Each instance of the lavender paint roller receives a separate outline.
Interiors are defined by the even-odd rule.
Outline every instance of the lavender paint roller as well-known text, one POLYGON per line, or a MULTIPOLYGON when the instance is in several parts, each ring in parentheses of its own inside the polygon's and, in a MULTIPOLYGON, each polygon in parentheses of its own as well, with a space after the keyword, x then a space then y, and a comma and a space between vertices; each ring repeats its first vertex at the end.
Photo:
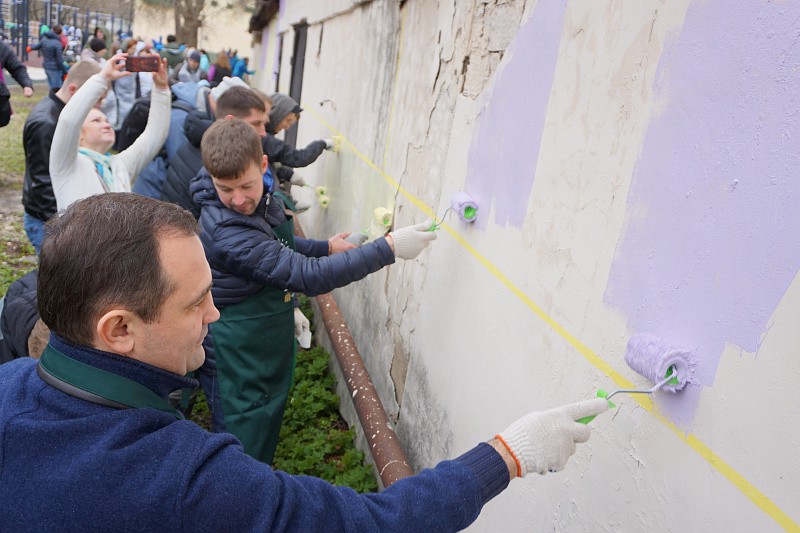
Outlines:
MULTIPOLYGON (((657 336, 649 334, 636 334, 629 340, 625 355, 625 361, 632 369, 656 383, 652 388, 645 390, 618 390, 609 394, 601 388, 597 392, 597 396, 609 400, 609 407, 616 407, 609 399, 617 393, 640 394, 651 394, 660 389, 674 393, 684 388, 690 381, 696 365, 694 350, 683 347, 677 347, 666 343, 657 336)), ((596 417, 588 416, 576 421, 586 424, 596 417)))
POLYGON ((458 215, 461 220, 467 222, 474 222, 477 215, 478 206, 476 201, 466 192, 462 191, 457 191, 451 198, 451 207, 458 215))

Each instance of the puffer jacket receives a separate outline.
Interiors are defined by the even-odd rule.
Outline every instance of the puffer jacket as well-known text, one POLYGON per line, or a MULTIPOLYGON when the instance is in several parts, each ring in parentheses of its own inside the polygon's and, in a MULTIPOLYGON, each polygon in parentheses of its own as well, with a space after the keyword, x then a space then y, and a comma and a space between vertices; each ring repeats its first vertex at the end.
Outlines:
POLYGON ((4 69, 8 71, 20 86, 33 88, 32 82, 29 76, 25 65, 21 63, 12 49, 0 40, 0 83, 5 83, 2 71, 4 69))
POLYGON ((42 36, 39 42, 31 46, 31 50, 41 50, 43 58, 43 68, 47 70, 58 70, 66 74, 67 69, 63 62, 63 58, 62 53, 63 49, 61 40, 59 36, 52 32, 45 32, 42 36))
POLYGON ((310 142, 304 149, 298 149, 294 148, 272 134, 268 134, 262 140, 262 147, 265 154, 267 155, 271 169, 281 182, 289 182, 293 174, 293 167, 304 167, 313 163, 326 148, 326 143, 323 139, 310 142))
POLYGON ((162 188, 161 199, 178 205, 191 212, 198 219, 200 215, 199 206, 195 205, 189 190, 189 185, 203 166, 200 144, 204 133, 214 121, 214 116, 198 110, 187 113, 184 123, 184 132, 188 142, 178 149, 174 156, 170 158, 166 178, 162 188))
POLYGON ((28 347, 28 339, 39 316, 37 305, 37 289, 38 271, 34 270, 13 282, 10 286, 3 300, 2 311, 0 311, 0 364, 5 363, 13 359, 29 356, 28 347))
POLYGON ((253 215, 243 215, 225 207, 218 198, 209 173, 203 169, 191 183, 191 191, 194 202, 201 208, 200 222, 201 238, 213 276, 212 295, 216 306, 220 308, 239 303, 267 286, 313 296, 325 293, 359 280, 395 261, 394 255, 384 237, 347 252, 327 256, 327 241, 312 241, 295 238, 297 252, 281 244, 271 228, 286 219, 279 202, 272 200, 271 195, 265 194, 253 215))

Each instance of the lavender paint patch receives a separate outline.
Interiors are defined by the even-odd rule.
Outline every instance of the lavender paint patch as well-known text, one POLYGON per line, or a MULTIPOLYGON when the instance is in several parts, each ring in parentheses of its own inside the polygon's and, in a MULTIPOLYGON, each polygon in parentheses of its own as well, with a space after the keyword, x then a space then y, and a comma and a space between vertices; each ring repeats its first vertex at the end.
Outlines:
POLYGON ((487 98, 488 102, 481 113, 472 140, 468 157, 467 189, 483 208, 476 218, 476 223, 482 228, 486 227, 490 207, 494 206, 495 222, 499 225, 521 227, 524 221, 533 184, 545 119, 556 66, 567 2, 563 0, 540 0, 529 20, 521 26, 518 34, 506 52, 511 59, 497 75, 492 92, 487 98))
MULTIPOLYGON (((664 111, 650 123, 635 170, 628 198, 629 221, 611 269, 605 301, 627 314, 633 331, 649 331, 676 344, 693 346, 699 355, 692 382, 710 387, 727 341, 749 352, 757 351, 771 315, 800 269, 800 181, 794 177, 800 165, 800 120, 800 84, 796 83, 800 64, 800 3, 743 3, 733 10, 725 0, 708 0, 690 5, 681 33, 665 47, 659 65, 654 98, 666 102, 664 111)), ((699 395, 687 390, 667 400, 660 394, 661 407, 676 420, 691 421, 699 395)))

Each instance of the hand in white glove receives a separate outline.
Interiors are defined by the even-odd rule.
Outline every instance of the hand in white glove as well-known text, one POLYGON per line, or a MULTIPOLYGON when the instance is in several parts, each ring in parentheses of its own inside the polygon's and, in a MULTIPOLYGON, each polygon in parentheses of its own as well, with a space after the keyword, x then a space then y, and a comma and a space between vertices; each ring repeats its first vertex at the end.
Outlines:
POLYGON ((388 234, 391 240, 395 257, 403 259, 413 259, 417 257, 428 244, 431 241, 437 238, 435 231, 431 231, 432 221, 426 220, 425 222, 411 226, 407 226, 388 234))
POLYGON ((302 187, 306 185, 306 183, 302 176, 298 175, 295 171, 289 181, 293 185, 295 185, 299 187, 302 187))
POLYGON ((326 144, 326 150, 333 150, 335 146, 334 141, 332 138, 327 138, 323 140, 326 144))
POLYGON ((311 334, 309 321, 303 314, 299 308, 294 308, 294 315, 295 335, 301 348, 310 348, 311 334))
POLYGON ((602 397, 579 402, 542 412, 534 412, 516 421, 497 436, 513 456, 517 464, 518 470, 517 475, 522 477, 531 472, 542 474, 559 471, 564 468, 569 458, 576 451, 576 443, 586 442, 590 435, 590 427, 575 421, 584 417, 600 414, 609 408, 608 401, 602 397))

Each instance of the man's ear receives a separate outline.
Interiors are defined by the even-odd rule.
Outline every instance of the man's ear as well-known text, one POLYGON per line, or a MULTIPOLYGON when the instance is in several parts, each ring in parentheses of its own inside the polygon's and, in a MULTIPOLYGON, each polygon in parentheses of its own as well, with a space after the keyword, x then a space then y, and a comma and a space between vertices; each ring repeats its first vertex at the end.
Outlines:
POLYGON ((224 117, 225 120, 232 120, 236 118, 236 117, 231 114, 229 114, 224 117))
POLYGON ((95 347, 101 350, 124 355, 131 353, 134 347, 136 334, 138 331, 138 325, 143 321, 134 313, 125 309, 114 309, 105 313, 97 322, 95 334, 95 347))
POLYGON ((76 84, 72 83, 70 83, 67 88, 70 97, 71 97, 77 92, 79 88, 76 84))
POLYGON ((263 158, 261 168, 261 172, 263 175, 266 171, 268 166, 268 159, 267 155, 263 155, 263 158))

